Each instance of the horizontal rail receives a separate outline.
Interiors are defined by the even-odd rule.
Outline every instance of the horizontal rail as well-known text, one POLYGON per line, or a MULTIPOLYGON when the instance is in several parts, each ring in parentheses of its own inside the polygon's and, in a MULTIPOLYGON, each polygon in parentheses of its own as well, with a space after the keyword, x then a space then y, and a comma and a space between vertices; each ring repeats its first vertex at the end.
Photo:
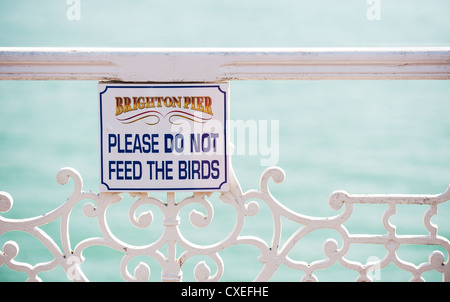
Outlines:
POLYGON ((450 79, 450 47, 396 48, 307 48, 205 49, 194 49, 174 48, 168 49, 136 48, 0 48, 0 80, 82 80, 140 82, 210 82, 234 80, 446 80, 450 79))

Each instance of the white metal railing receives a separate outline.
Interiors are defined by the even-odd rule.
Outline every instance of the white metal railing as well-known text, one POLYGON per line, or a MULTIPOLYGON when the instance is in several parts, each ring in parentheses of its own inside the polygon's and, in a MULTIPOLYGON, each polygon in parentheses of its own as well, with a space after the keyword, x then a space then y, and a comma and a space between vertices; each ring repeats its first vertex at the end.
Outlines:
MULTIPOLYGON (((153 197, 147 193, 130 193, 135 199, 129 211, 129 220, 136 228, 146 228, 152 224, 153 214, 150 210, 137 215, 139 207, 152 204, 162 213, 164 230, 160 238, 148 245, 136 246, 120 240, 109 228, 106 214, 108 207, 121 201, 123 193, 94 193, 84 190, 81 176, 73 168, 63 168, 57 175, 58 184, 66 184, 70 177, 75 186, 68 200, 54 210, 41 216, 24 219, 11 219, 0 216, 0 236, 12 231, 23 231, 37 238, 52 254, 54 260, 33 265, 14 260, 20 249, 15 241, 7 241, 3 246, 0 255, 0 266, 5 265, 11 269, 26 272, 29 281, 41 280, 38 274, 61 266, 70 279, 76 281, 88 281, 83 271, 83 250, 93 246, 106 246, 123 254, 120 266, 120 273, 125 281, 146 281, 151 273, 150 267, 142 261, 135 269, 133 275, 127 270, 130 261, 142 255, 149 256, 158 262, 162 270, 161 277, 162 281, 181 281, 183 264, 192 257, 201 255, 213 260, 217 268, 213 275, 205 261, 199 262, 193 271, 197 281, 220 281, 225 265, 219 253, 233 246, 244 244, 256 247, 260 253, 258 259, 263 265, 254 281, 269 281, 281 265, 304 272, 303 281, 318 281, 316 272, 330 267, 336 263, 358 274, 357 281, 371 281, 371 272, 392 264, 411 274, 410 281, 422 281, 424 272, 435 271, 442 274, 444 281, 450 281, 449 254, 450 241, 438 234, 438 228, 430 221, 438 211, 438 206, 450 199, 450 187, 439 195, 356 195, 337 190, 330 195, 329 206, 340 213, 332 217, 311 217, 297 213, 287 208, 272 195, 269 189, 269 180, 279 183, 284 180, 284 171, 274 166, 263 172, 258 189, 244 192, 230 167, 230 190, 220 194, 220 200, 234 209, 236 223, 227 237, 214 244, 200 245, 186 239, 180 226, 180 210, 191 204, 200 204, 206 211, 206 215, 195 210, 190 213, 190 223, 197 228, 207 227, 215 214, 210 194, 197 192, 178 201, 174 192, 167 192, 165 200, 153 197), (386 232, 378 235, 351 234, 343 224, 351 217, 354 204, 384 204, 388 208, 382 217, 382 224, 386 232), (341 245, 334 239, 325 240, 323 246, 326 259, 310 262, 290 259, 289 254, 298 243, 309 234, 321 229, 334 230, 342 239, 341 245), (427 235, 398 235, 390 219, 396 212, 397 206, 404 204, 428 207, 423 219, 427 235), (88 238, 76 243, 70 240, 69 219, 74 206, 84 201, 83 214, 97 220, 101 236, 88 238), (241 234, 247 217, 258 215, 261 202, 270 209, 273 219, 273 236, 270 243, 257 236, 241 234), (396 252, 403 245, 430 245, 442 248, 446 253, 435 251, 430 254, 428 261, 417 265, 401 259, 396 252), (383 246, 387 252, 384 258, 364 263, 345 259, 351 246, 364 244, 383 246), (53 221, 60 221, 60 245, 41 227, 53 221), (282 242, 282 221, 287 219, 299 227, 282 242), (179 256, 175 250, 178 244, 183 250, 179 256), (162 251, 162 246, 167 246, 167 254, 162 251)), ((161 49, 36 49, 0 48, 0 78, 6 80, 68 80, 181 82, 283 79, 450 79, 450 48, 366 49, 289 49, 217 50, 161 49)), ((7 192, 0 192, 0 212, 7 212, 13 206, 13 199, 7 192)))

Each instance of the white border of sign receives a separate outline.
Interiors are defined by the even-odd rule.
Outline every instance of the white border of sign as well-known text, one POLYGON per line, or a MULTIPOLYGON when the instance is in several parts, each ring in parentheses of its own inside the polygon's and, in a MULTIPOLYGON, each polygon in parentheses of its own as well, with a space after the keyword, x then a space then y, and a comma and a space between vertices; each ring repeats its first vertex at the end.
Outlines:
MULTIPOLYGON (((115 83, 99 82, 98 87, 99 106, 100 156, 100 191, 105 192, 112 191, 119 192, 136 191, 134 192, 155 191, 201 191, 205 192, 212 191, 229 191, 229 154, 228 150, 229 146, 229 134, 227 130, 229 118, 229 82, 193 84, 185 83, 172 83, 168 84, 152 83, 115 83), (108 180, 106 169, 112 167, 106 167, 107 147, 109 143, 109 153, 111 150, 111 144, 106 138, 106 133, 111 131, 109 124, 105 124, 105 103, 107 98, 106 93, 116 89, 150 89, 155 90, 160 89, 166 91, 168 89, 191 90, 214 90, 216 94, 220 93, 221 98, 223 97, 223 110, 217 120, 223 125, 221 132, 223 139, 223 143, 219 146, 224 149, 220 151, 220 162, 224 164, 221 168, 220 177, 214 185, 205 182, 195 181, 172 181, 168 186, 155 186, 149 181, 144 185, 140 182, 141 185, 135 186, 132 181, 122 182, 124 185, 117 185, 117 180, 114 184, 108 180)), ((174 160, 180 158, 173 155, 174 160)), ((215 102, 222 101, 216 99, 215 102)), ((151 157, 151 153, 146 155, 151 157)))

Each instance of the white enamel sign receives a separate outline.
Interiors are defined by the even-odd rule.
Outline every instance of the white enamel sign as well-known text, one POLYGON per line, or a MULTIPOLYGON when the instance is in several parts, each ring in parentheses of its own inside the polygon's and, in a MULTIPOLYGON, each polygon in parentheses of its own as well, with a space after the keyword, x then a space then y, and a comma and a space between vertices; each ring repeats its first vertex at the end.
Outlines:
POLYGON ((181 191, 228 191, 228 158, 227 153, 228 83, 202 84, 118 84, 98 83, 100 114, 100 191, 181 191))

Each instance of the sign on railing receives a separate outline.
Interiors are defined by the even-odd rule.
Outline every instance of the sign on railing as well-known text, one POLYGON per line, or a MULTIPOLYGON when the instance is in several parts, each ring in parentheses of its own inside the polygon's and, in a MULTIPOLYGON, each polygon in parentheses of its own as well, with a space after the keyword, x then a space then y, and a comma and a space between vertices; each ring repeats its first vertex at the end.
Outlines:
POLYGON ((100 148, 101 152, 100 191, 150 191, 154 190, 171 191, 183 190, 192 191, 228 191, 228 144, 226 128, 228 105, 228 83, 216 84, 99 84, 100 118, 100 148))

